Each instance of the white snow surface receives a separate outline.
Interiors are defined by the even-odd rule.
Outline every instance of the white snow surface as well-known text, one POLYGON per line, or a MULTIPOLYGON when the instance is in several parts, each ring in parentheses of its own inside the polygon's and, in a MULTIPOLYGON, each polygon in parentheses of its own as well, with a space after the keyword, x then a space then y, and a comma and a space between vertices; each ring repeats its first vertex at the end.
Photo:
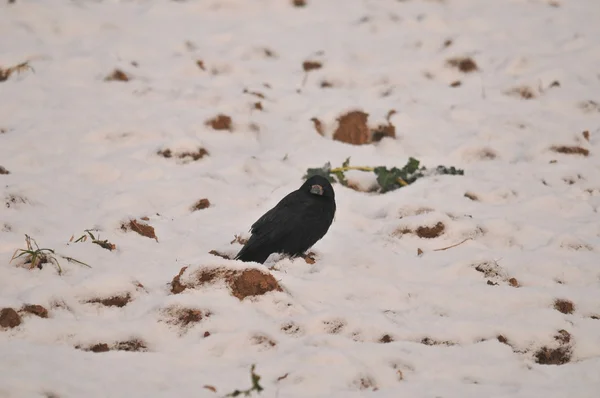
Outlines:
MULTIPOLYGON (((255 363, 265 397, 597 397, 600 390, 600 227, 600 2, 592 0, 309 0, 304 8, 285 0, 127 1, 18 0, 0 5, 0 66, 7 67, 28 60, 35 71, 21 71, 0 84, 0 165, 11 172, 0 177, 0 308, 37 304, 49 309, 49 319, 23 314, 20 326, 0 330, 0 397, 214 397, 250 387, 250 366, 255 363), (340 164, 349 156, 353 165, 400 167, 412 156, 427 166, 450 165, 465 169, 465 176, 433 176, 387 194, 360 192, 335 184, 338 211, 328 234, 314 246, 316 264, 272 256, 265 265, 227 260, 208 254, 213 249, 233 256, 242 246, 231 242, 235 234, 247 237, 250 225, 289 192, 299 187, 306 168, 340 164), (238 300, 222 282, 171 294, 170 282, 184 265, 191 271, 212 265, 235 269, 258 267, 276 277, 284 291, 238 300), (356 147, 331 139, 339 116, 356 108, 369 114, 369 125, 382 124, 389 110, 398 137, 356 147), (56 253, 89 263, 90 269, 57 256, 64 271, 61 277, 53 265, 30 271, 10 259, 17 248, 23 248, 25 233, 56 253), (570 362, 560 365, 538 364, 534 354, 543 347, 557 348, 560 329, 570 333, 570 362), (208 311, 212 315, 183 329, 165 321, 165 309, 174 306, 208 311), (135 339, 145 342, 148 351, 95 353, 74 348, 135 339), (119 229, 123 221, 144 216, 155 229, 158 241, 119 229), (192 151, 203 146, 210 155, 188 163, 156 155, 158 150, 192 151), (68 243, 92 227, 118 247, 111 252, 89 242, 68 243), (397 232, 443 222, 446 228, 440 237, 429 239, 397 232), (466 56, 475 60, 480 70, 467 74, 447 65, 447 59, 466 56), (132 301, 123 307, 109 307, 87 301, 130 293, 132 301), (214 130, 204 122, 220 113, 231 116, 234 130, 214 130), (589 150, 589 156, 555 153, 552 146, 576 146, 589 150), (103 81, 117 67, 132 77, 128 82, 103 81), (554 309, 555 299, 570 300, 576 308, 567 315, 554 309), (303 61, 322 61, 323 68, 309 72, 304 86, 303 61), (211 207, 193 213, 189 208, 200 198, 209 198, 211 207), (535 96, 527 100, 509 92, 526 85, 535 96), (311 117, 323 121, 325 137, 316 133, 311 117), (259 100, 264 110, 252 109, 259 100)), ((353 172, 359 186, 371 184, 362 172, 353 172)))

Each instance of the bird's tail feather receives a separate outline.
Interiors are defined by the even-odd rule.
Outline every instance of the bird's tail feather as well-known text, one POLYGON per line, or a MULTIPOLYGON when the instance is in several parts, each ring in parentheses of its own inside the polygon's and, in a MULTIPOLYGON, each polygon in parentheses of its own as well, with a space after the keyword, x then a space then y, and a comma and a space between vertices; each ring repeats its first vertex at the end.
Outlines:
POLYGON ((251 262, 264 263, 267 259, 271 253, 271 252, 253 244, 253 242, 248 242, 240 251, 235 258, 244 262, 251 262))

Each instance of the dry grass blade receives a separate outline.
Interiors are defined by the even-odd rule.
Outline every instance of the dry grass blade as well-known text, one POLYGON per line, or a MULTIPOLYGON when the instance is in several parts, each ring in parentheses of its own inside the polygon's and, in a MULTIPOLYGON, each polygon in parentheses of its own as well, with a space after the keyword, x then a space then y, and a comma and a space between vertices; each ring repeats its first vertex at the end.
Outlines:
POLYGON ((19 74, 24 72, 25 71, 30 71, 35 72, 33 68, 29 65, 29 61, 25 61, 17 65, 6 68, 4 68, 0 67, 0 82, 3 82, 7 80, 11 75, 15 73, 19 74))
POLYGON ((467 238, 462 241, 458 243, 447 247, 436 249, 432 250, 435 251, 443 251, 451 248, 456 247, 464 243, 469 240, 472 240, 472 238, 467 238))

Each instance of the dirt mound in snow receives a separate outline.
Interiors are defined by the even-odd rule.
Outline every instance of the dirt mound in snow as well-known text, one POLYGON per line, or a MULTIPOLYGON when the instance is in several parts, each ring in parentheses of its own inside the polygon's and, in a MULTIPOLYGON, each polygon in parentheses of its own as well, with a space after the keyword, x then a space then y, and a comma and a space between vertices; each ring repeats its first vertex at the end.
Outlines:
POLYGON ((171 293, 178 294, 189 288, 197 288, 202 286, 219 282, 225 282, 233 296, 241 300, 247 297, 262 295, 272 291, 282 291, 282 290, 276 279, 268 272, 253 268, 241 270, 234 270, 223 267, 204 267, 192 273, 187 273, 189 277, 184 277, 188 267, 183 267, 180 271, 178 275, 173 278, 171 285, 171 293))

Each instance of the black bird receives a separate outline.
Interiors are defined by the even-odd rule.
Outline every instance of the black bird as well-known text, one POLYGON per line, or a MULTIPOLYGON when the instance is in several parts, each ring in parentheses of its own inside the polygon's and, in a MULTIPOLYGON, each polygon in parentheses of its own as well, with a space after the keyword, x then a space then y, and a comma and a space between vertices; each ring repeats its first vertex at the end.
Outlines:
POLYGON ((283 253, 293 257, 301 255, 325 235, 333 221, 336 209, 334 189, 326 177, 314 176, 306 180, 298 190, 292 192, 286 196, 274 207, 257 220, 251 227, 251 237, 235 258, 245 262, 253 261, 263 264, 272 253, 283 253))

